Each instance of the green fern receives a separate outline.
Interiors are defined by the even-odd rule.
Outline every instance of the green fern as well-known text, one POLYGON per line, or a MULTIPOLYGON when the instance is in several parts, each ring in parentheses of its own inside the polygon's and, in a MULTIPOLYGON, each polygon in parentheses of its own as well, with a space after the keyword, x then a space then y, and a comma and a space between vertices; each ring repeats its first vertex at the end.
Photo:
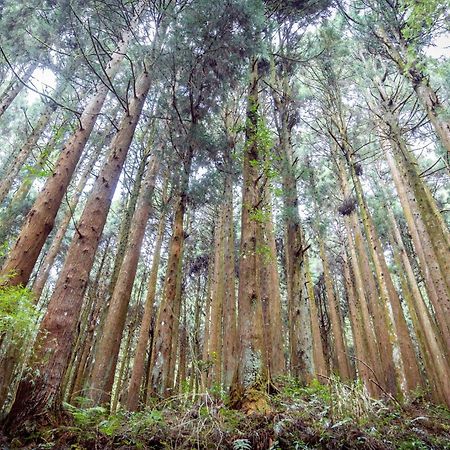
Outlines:
POLYGON ((249 440, 247 439, 238 439, 233 442, 233 450, 251 450, 251 444, 249 440))

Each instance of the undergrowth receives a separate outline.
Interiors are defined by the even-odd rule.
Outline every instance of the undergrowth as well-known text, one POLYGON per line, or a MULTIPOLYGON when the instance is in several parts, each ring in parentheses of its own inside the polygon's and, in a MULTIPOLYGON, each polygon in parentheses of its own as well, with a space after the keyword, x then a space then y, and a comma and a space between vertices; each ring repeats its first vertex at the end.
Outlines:
POLYGON ((226 406, 226 397, 217 389, 209 393, 193 395, 186 393, 152 405, 141 412, 130 413, 123 410, 111 415, 103 407, 83 408, 65 405, 71 420, 60 426, 37 430, 28 436, 19 436, 9 441, 10 448, 41 449, 190 449, 271 450, 290 449, 299 450, 318 449, 423 450, 427 449, 450 450, 450 412, 444 408, 428 403, 420 396, 404 404, 394 402, 371 399, 359 382, 346 384, 332 377, 326 386, 314 381, 306 387, 289 378, 281 378, 276 381, 277 393, 270 396, 271 413, 247 416, 226 406))

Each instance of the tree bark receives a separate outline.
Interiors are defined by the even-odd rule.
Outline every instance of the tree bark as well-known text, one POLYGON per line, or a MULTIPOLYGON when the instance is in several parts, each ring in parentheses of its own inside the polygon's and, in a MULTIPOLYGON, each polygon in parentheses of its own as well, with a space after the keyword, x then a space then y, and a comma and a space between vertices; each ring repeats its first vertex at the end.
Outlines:
POLYGON ((134 214, 131 221, 132 226, 122 265, 119 271, 113 294, 110 303, 102 335, 97 350, 93 371, 91 376, 90 397, 95 405, 109 403, 120 346, 133 284, 137 269, 141 247, 143 241, 148 220, 152 210, 152 198, 159 167, 158 155, 153 154, 150 161, 141 189, 134 214))
POLYGON ((166 221, 166 212, 163 208, 159 221, 150 274, 148 282, 148 288, 144 311, 139 334, 131 376, 129 383, 127 403, 127 410, 134 411, 138 410, 140 388, 144 373, 144 368, 145 356, 151 324, 157 284, 157 279, 161 256, 161 250, 164 236, 166 221))
MULTIPOLYGON (((25 85, 17 79, 10 87, 5 90, 0 97, 0 117, 5 113, 19 93, 21 92, 25 85)), ((20 77, 23 82, 26 83, 28 82, 36 68, 38 67, 38 63, 32 63, 25 71, 20 77)))
POLYGON ((430 378, 429 383, 430 388, 434 394, 437 401, 444 402, 448 406, 450 403, 450 387, 448 383, 442 383, 442 380, 450 379, 450 369, 449 356, 445 350, 444 343, 428 310, 421 293, 409 259, 395 218, 390 208, 387 208, 392 234, 391 239, 394 244, 394 257, 396 265, 399 270, 405 299, 407 302, 421 350, 424 357, 424 363, 430 378))
POLYGON ((319 249, 322 262, 327 298, 329 307, 328 310, 330 318, 331 328, 334 339, 334 346, 336 350, 336 356, 338 364, 339 375, 343 380, 347 380, 351 379, 351 375, 348 358, 348 353, 344 339, 343 330, 342 318, 339 305, 338 305, 334 289, 325 248, 322 239, 319 239, 319 249))
POLYGON ((400 299, 395 288, 385 260, 384 253, 369 211, 366 204, 360 181, 355 171, 353 162, 350 168, 366 236, 369 246, 369 252, 374 266, 382 301, 381 308, 384 313, 385 321, 389 329, 392 329, 392 341, 396 341, 400 352, 400 363, 402 367, 406 383, 406 390, 411 391, 416 389, 422 385, 422 380, 416 356, 401 305, 400 299), (388 303, 390 305, 393 317, 393 322, 389 315, 388 303))
POLYGON ((87 294, 84 303, 78 327, 79 331, 72 355, 72 360, 70 365, 72 373, 68 372, 72 377, 66 376, 67 380, 66 398, 71 399, 81 395, 80 392, 81 386, 76 384, 82 377, 90 351, 99 310, 101 307, 101 295, 100 282, 102 277, 108 277, 107 267, 107 263, 110 246, 111 238, 109 237, 105 246, 94 280, 89 286, 87 294), (77 390, 76 394, 73 392, 77 390))
POLYGON ((430 237, 419 212, 414 198, 399 171, 397 165, 388 149, 385 148, 387 159, 407 224, 413 240, 415 250, 419 260, 422 272, 426 281, 425 286, 430 300, 435 312, 435 317, 441 333, 448 348, 450 348, 450 298, 445 280, 431 242, 430 237))
POLYGON ((224 261, 225 269, 225 285, 223 315, 223 385, 226 389, 231 385, 234 372, 236 368, 237 328, 236 305, 235 282, 235 245, 233 215, 233 187, 231 175, 227 175, 225 182, 225 190, 224 194, 225 198, 224 235, 226 241, 225 244, 225 257, 224 261))
POLYGON ((257 137, 260 124, 258 89, 259 88, 258 59, 254 58, 251 63, 247 111, 246 140, 244 155, 242 200, 240 261, 238 299, 239 310, 238 321, 239 339, 238 362, 230 392, 230 399, 232 406, 249 413, 254 411, 265 412, 268 408, 266 396, 262 389, 263 380, 267 377, 267 369, 264 365, 265 353, 262 328, 263 324, 262 309, 262 304, 260 296, 260 268, 258 254, 264 251, 264 242, 258 242, 258 220, 264 220, 265 203, 264 187, 267 180, 262 170, 264 159, 257 137))
POLYGON ((84 294, 100 237, 104 227, 114 191, 133 137, 151 83, 148 72, 143 72, 136 83, 136 95, 131 101, 127 113, 122 120, 117 133, 112 143, 109 155, 95 183, 81 217, 49 304, 47 312, 41 324, 35 348, 35 360, 33 367, 39 370, 39 375, 30 379, 24 379, 20 382, 16 398, 6 423, 13 427, 20 425, 26 420, 50 410, 58 410, 60 406, 60 388, 69 362, 84 294))
MULTIPOLYGON (((7 278, 2 285, 26 285, 43 246, 54 225, 54 221, 76 166, 82 154, 109 91, 107 86, 102 82, 97 87, 97 92, 88 102, 79 120, 79 128, 66 143, 57 161, 52 175, 47 180, 42 190, 29 213, 16 242, 3 266, 0 276, 7 278)), ((128 45, 133 35, 132 28, 136 27, 141 12, 146 2, 142 0, 135 18, 131 22, 129 30, 123 32, 120 43, 104 70, 111 81, 118 71, 121 63, 125 56, 128 45)))
POLYGON ((87 182, 90 178, 92 169, 99 156, 98 152, 94 150, 81 175, 70 200, 68 209, 58 226, 58 230, 52 241, 51 245, 46 254, 43 262, 40 268, 32 286, 32 290, 36 300, 40 298, 54 262, 59 252, 61 245, 71 221, 75 210, 77 206, 87 182))
MULTIPOLYGON (((349 257, 354 276, 355 290, 365 331, 365 340, 367 348, 367 358, 364 362, 369 365, 379 383, 383 385, 385 390, 395 395, 397 391, 395 368, 393 360, 393 349, 386 332, 386 327, 378 301, 378 292, 369 263, 367 252, 363 241, 363 237, 358 219, 354 210, 344 219, 349 242, 349 257), (369 304, 372 310, 372 317, 369 311, 369 304)), ((346 174, 341 160, 337 159, 340 183, 344 199, 351 198, 346 174)), ((377 393, 377 389, 371 385, 371 392, 377 393)))
MULTIPOLYGON (((345 249, 343 249, 344 281, 346 290, 354 343, 354 350, 358 375, 364 384, 368 392, 372 395, 379 396, 379 392, 372 380, 374 377, 368 358, 370 351, 368 350, 366 333, 364 325, 364 321, 360 312, 360 304, 353 280, 357 281, 358 274, 353 273, 353 278, 352 276, 345 249)), ((356 252, 350 248, 350 252, 356 256, 356 252)))
POLYGON ((212 367, 208 374, 208 384, 210 388, 215 384, 220 384, 222 376, 222 341, 223 333, 222 325, 225 282, 225 268, 224 264, 225 248, 226 243, 224 233, 224 205, 221 205, 215 225, 215 235, 214 244, 215 248, 214 255, 214 262, 213 277, 211 285, 211 319, 208 350, 208 357, 212 362, 212 367))
MULTIPOLYGON (((44 109, 27 140, 22 146, 13 163, 9 168, 7 173, 0 182, 0 204, 4 202, 8 195, 8 194, 22 167, 27 160, 42 134, 51 120, 53 114, 57 108, 57 106, 53 101, 44 108, 44 109)), ((61 93, 57 91, 56 95, 61 93)))
POLYGON ((316 379, 322 381, 323 377, 328 376, 328 368, 323 348, 321 332, 319 322, 320 324, 319 314, 314 293, 314 287, 309 264, 309 259, 307 251, 303 255, 303 263, 305 267, 306 277, 306 291, 308 295, 311 316, 310 318, 313 342, 313 347, 314 369, 316 379))
MULTIPOLYGON (((151 366, 151 382, 150 389, 152 394, 157 394, 163 396, 167 396, 171 394, 170 377, 170 360, 172 352, 173 338, 176 326, 175 321, 179 318, 175 316, 177 298, 177 286, 180 275, 182 253, 184 242, 184 233, 183 222, 186 209, 187 195, 186 189, 188 180, 185 180, 185 187, 180 193, 175 213, 172 236, 171 239, 162 300, 159 311, 151 366)), ((190 163, 188 173, 190 173, 190 163)))
POLYGON ((303 234, 298 209, 298 198, 295 165, 291 140, 289 122, 289 115, 286 102, 289 97, 287 90, 287 80, 283 80, 283 87, 286 94, 275 102, 279 113, 279 125, 280 145, 282 161, 283 213, 285 232, 286 276, 288 304, 290 369, 293 376, 298 377, 306 384, 313 376, 313 357, 312 350, 313 344, 308 297, 304 288, 305 284, 305 270, 303 266, 303 253, 304 249, 303 234))

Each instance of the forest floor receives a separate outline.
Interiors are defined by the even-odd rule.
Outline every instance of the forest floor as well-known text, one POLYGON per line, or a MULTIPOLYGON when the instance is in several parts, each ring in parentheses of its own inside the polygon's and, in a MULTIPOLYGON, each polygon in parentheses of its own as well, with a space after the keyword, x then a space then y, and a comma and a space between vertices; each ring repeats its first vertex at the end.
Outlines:
POLYGON ((196 395, 184 394, 154 405, 142 412, 132 413, 122 411, 110 416, 104 408, 77 408, 67 405, 67 424, 42 427, 30 427, 27 435, 3 440, 0 444, 1 449, 128 449, 223 449, 240 450, 293 449, 297 450, 316 449, 369 449, 373 450, 396 449, 405 450, 450 449, 450 412, 443 407, 431 404, 419 395, 403 404, 393 400, 387 401, 369 399, 359 384, 346 385, 335 380, 324 386, 313 382, 309 387, 301 387, 291 380, 286 379, 277 384, 278 392, 267 397, 272 411, 263 415, 256 414, 248 415, 226 408, 226 399, 217 392, 196 395))

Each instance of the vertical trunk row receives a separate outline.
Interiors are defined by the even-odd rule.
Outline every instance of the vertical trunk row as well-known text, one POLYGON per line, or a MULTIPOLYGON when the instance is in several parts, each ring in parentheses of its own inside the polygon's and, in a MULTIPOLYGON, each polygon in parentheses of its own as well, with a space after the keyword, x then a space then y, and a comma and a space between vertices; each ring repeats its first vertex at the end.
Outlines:
POLYGON ((306 278, 306 290, 308 297, 310 308, 310 320, 313 342, 313 356, 315 377, 320 381, 323 376, 328 376, 328 366, 325 357, 321 335, 319 314, 314 293, 314 287, 310 269, 308 253, 306 251, 303 256, 303 261, 306 278))
POLYGON ((150 78, 148 72, 143 72, 136 82, 136 93, 129 106, 127 114, 123 117, 116 135, 111 144, 110 152, 92 190, 77 227, 45 316, 41 324, 35 350, 36 361, 33 365, 39 369, 39 376, 34 380, 22 380, 19 386, 15 402, 8 418, 13 425, 53 407, 59 406, 60 389, 70 358, 83 298, 99 241, 104 227, 115 189, 150 87, 150 78))
POLYGON ((165 394, 166 396, 175 394, 176 390, 175 382, 176 378, 175 377, 179 353, 180 321, 182 309, 182 300, 184 284, 183 265, 184 241, 183 239, 183 245, 181 250, 181 254, 178 265, 178 272, 175 295, 173 313, 173 333, 171 339, 172 341, 169 355, 166 386, 165 394))
MULTIPOLYGON (((376 375, 371 367, 370 350, 367 344, 367 326, 371 326, 364 322, 361 312, 361 303, 366 300, 361 297, 360 276, 359 272, 351 272, 345 247, 343 250, 344 281, 349 309, 349 313, 353 337, 356 366, 358 375, 364 384, 367 390, 370 394, 375 396, 379 395, 379 391, 372 381, 376 375)), ((351 240, 348 245, 351 255, 351 259, 356 258, 356 254, 351 240)), ((357 264, 352 264, 352 267, 358 268, 357 264)), ((347 238, 351 239, 350 234, 347 238)))
POLYGON ((401 278, 403 293, 408 306, 424 360, 425 367, 428 374, 430 388, 434 396, 435 400, 444 402, 450 406, 450 386, 446 383, 442 383, 442 380, 449 379, 450 373, 449 355, 447 354, 445 345, 428 310, 421 293, 403 242, 397 222, 391 210, 388 208, 388 214, 391 227, 391 240, 394 245, 394 259, 401 278))
MULTIPOLYGON (((432 239, 426 227, 416 201, 410 187, 399 169, 398 161, 395 161, 389 149, 385 145, 386 156, 407 224, 413 240, 415 250, 419 260, 421 269, 426 282, 425 286, 427 290, 428 296, 435 311, 435 317, 442 335, 447 346, 450 346, 450 297, 448 291, 448 287, 445 278, 449 275, 442 271, 432 243, 432 239)), ((392 140, 393 147, 397 143, 392 140)), ((445 253, 446 248, 440 250, 445 253)))
MULTIPOLYGON (((4 202, 9 192, 21 169, 27 160, 47 126, 50 122, 53 114, 57 108, 56 103, 52 102, 45 107, 27 140, 22 146, 14 160, 12 166, 8 168, 6 176, 2 177, 0 184, 0 204, 4 202)), ((55 96, 60 96, 62 89, 55 91, 55 96)))
POLYGON ((286 233, 285 244, 288 305, 290 358, 291 375, 300 378, 305 384, 312 378, 313 372, 312 347, 312 333, 309 320, 310 316, 309 303, 304 289, 305 281, 305 272, 303 260, 304 243, 298 210, 298 200, 291 147, 286 146, 283 164, 283 190, 284 218, 286 233))
MULTIPOLYGON (((169 247, 169 253, 162 299, 158 315, 155 333, 155 339, 151 365, 151 382, 150 389, 153 394, 164 396, 169 395, 171 391, 170 379, 172 378, 170 361, 172 354, 173 338, 177 328, 177 322, 178 318, 175 314, 178 308, 176 303, 179 299, 177 295, 177 287, 179 283, 184 239, 184 233, 183 222, 186 210, 187 194, 186 190, 188 179, 184 183, 185 187, 180 193, 175 211, 172 231, 172 235, 169 247)), ((188 173, 190 172, 190 163, 188 173)))
POLYGON ((317 202, 319 197, 317 190, 315 177, 309 159, 307 165, 310 171, 310 184, 313 195, 316 200, 314 204, 315 213, 314 228, 318 239, 319 249, 319 253, 322 264, 325 289, 327 300, 330 325, 334 346, 334 355, 337 362, 337 372, 341 378, 349 380, 351 377, 350 363, 348 357, 348 350, 346 346, 342 317, 338 300, 334 290, 332 275, 329 266, 329 261, 325 249, 325 243, 323 226, 320 222, 320 208, 317 202))
MULTIPOLYGON (((108 239, 100 259, 99 266, 93 281, 89 286, 84 302, 79 322, 78 329, 79 330, 72 354, 71 361, 66 376, 65 398, 70 398, 74 397, 74 391, 77 380, 77 375, 81 372, 84 367, 86 361, 84 357, 89 353, 91 340, 90 329, 94 315, 96 317, 96 312, 99 308, 99 303, 102 303, 100 295, 100 281, 101 277, 108 276, 107 270, 107 262, 109 254, 111 237, 108 239)), ((75 395, 80 396, 79 392, 75 395)))
POLYGON ((334 291, 333 282, 329 267, 328 258, 325 251, 325 247, 323 241, 319 237, 319 246, 320 256, 322 263, 326 291, 329 309, 328 309, 330 318, 331 330, 333 335, 339 374, 342 379, 347 380, 351 378, 351 375, 348 358, 348 354, 343 333, 343 324, 339 305, 334 291))
POLYGON ((152 198, 159 166, 158 155, 153 154, 150 161, 144 178, 134 214, 131 221, 132 225, 122 264, 118 274, 105 322, 101 339, 97 348, 95 361, 91 379, 91 397, 95 404, 109 403, 121 340, 134 280, 137 270, 141 247, 144 238, 146 227, 152 208, 152 198))
POLYGON ((396 342, 400 352, 400 358, 399 362, 402 367, 406 385, 406 391, 411 391, 421 386, 422 381, 417 360, 398 294, 392 281, 391 275, 388 269, 381 244, 376 231, 369 211, 367 207, 359 178, 356 174, 354 164, 351 164, 350 169, 356 192, 357 200, 368 244, 369 253, 374 267, 377 279, 380 295, 382 302, 380 305, 385 317, 385 322, 391 331, 391 341, 396 342), (393 322, 389 316, 389 305, 392 311, 393 322))
MULTIPOLYGON (((365 332, 364 336, 367 350, 365 363, 368 364, 376 379, 388 392, 395 394, 397 389, 392 345, 389 340, 386 331, 386 327, 378 301, 378 293, 369 264, 367 253, 356 211, 352 210, 345 218, 345 226, 349 241, 349 254, 355 285, 355 292, 365 332)), ((344 199, 351 198, 346 174, 342 161, 337 159, 339 178, 344 199)), ((379 391, 371 384, 369 392, 377 393, 379 391)))
MULTIPOLYGON (((206 291, 205 310, 204 328, 203 335, 202 362, 207 364, 209 353, 209 340, 211 321, 210 319, 211 315, 211 285, 213 265, 209 264, 205 290, 206 291)), ((200 368, 201 372, 200 376, 201 386, 201 390, 205 391, 207 387, 207 374, 204 366, 200 368)))
MULTIPOLYGON (((411 190, 414 197, 417 208, 421 217, 428 235, 447 289, 447 294, 450 294, 450 234, 448 229, 428 187, 420 176, 417 169, 417 163, 400 134, 397 124, 390 120, 389 126, 394 132, 394 139, 396 144, 391 147, 402 179, 407 190, 411 190)), ((448 302, 445 307, 446 312, 450 314, 450 302, 448 302)))
MULTIPOLYGON (((268 359, 268 366, 271 376, 279 376, 284 374, 286 365, 284 354, 283 329, 281 305, 280 280, 279 279, 277 254, 272 214, 270 212, 272 208, 269 192, 266 193, 268 210, 269 212, 267 221, 262 224, 264 229, 264 240, 267 251, 267 259, 261 263, 267 265, 267 278, 266 276, 268 299, 267 307, 268 317, 268 324, 270 332, 270 339, 266 344, 268 359)), ((264 283, 263 272, 261 275, 261 283, 264 283)))
POLYGON ((188 336, 187 315, 186 304, 184 300, 182 307, 182 315, 183 321, 181 325, 181 331, 179 341, 179 358, 177 378, 176 391, 182 394, 184 389, 187 374, 188 346, 188 336))
MULTIPOLYGON (((157 279, 161 256, 161 251, 164 235, 166 220, 165 201, 163 200, 163 209, 160 216, 155 245, 153 252, 152 264, 148 281, 148 288, 140 330, 133 364, 131 377, 129 383, 127 403, 127 409, 134 412, 138 409, 140 389, 141 384, 143 379, 145 358, 151 324, 157 284, 157 279)), ((163 192, 163 198, 164 200, 166 196, 165 192, 163 192)))
POLYGON ((129 240, 129 237, 132 225, 132 220, 134 215, 141 190, 142 181, 148 165, 148 154, 144 154, 140 162, 133 180, 133 185, 130 193, 128 199, 123 202, 125 206, 120 222, 119 232, 117 238, 117 246, 113 269, 109 284, 109 293, 108 300, 109 302, 113 294, 120 271, 124 260, 125 254, 129 240))
MULTIPOLYGON (((79 120, 79 128, 65 144, 56 163, 52 176, 48 178, 43 189, 36 200, 23 226, 16 242, 2 268, 1 275, 15 274, 4 284, 11 285, 26 285, 43 246, 54 225, 54 221, 77 164, 82 154, 109 91, 107 86, 102 81, 97 88, 97 92, 88 102, 79 120)), ((138 20, 145 3, 141 1, 137 14, 130 25, 130 29, 123 32, 121 40, 105 69, 108 79, 112 80, 118 71, 126 52, 129 43, 133 35, 133 27, 137 26, 138 20)))
POLYGON ((60 249, 63 240, 71 221, 86 184, 90 177, 92 169, 99 156, 102 145, 97 149, 93 149, 91 156, 81 174, 72 196, 70 200, 68 209, 58 226, 58 230, 52 241, 51 245, 46 254, 44 260, 34 281, 32 288, 33 293, 36 299, 39 299, 49 276, 51 269, 60 249))
POLYGON ((287 76, 283 76, 282 84, 283 96, 273 95, 279 119, 279 134, 282 163, 283 211, 285 234, 286 271, 288 304, 288 323, 290 366, 291 375, 300 378, 305 384, 313 377, 313 347, 321 343, 313 342, 310 317, 312 317, 305 287, 305 272, 303 260, 303 253, 304 249, 303 234, 298 209, 298 198, 296 176, 296 168, 291 141, 291 132, 290 117, 288 109, 289 105, 289 90, 287 76))

